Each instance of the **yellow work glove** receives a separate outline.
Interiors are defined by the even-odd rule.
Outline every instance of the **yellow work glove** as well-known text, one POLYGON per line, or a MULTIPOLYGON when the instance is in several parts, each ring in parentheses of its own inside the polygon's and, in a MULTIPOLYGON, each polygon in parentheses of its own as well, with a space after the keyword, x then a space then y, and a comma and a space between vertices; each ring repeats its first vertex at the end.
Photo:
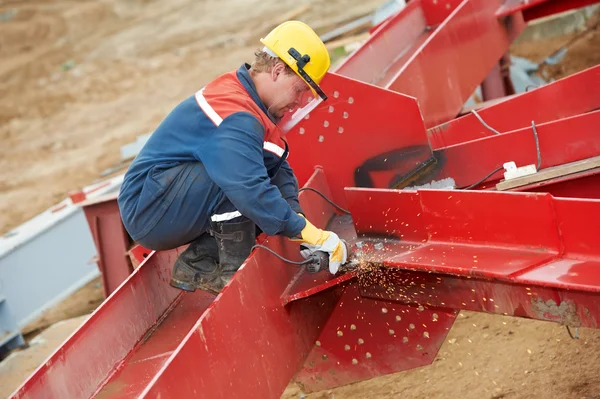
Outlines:
POLYGON ((346 246, 338 236, 333 232, 322 230, 317 228, 302 215, 299 215, 304 217, 306 221, 306 225, 300 234, 301 238, 292 240, 302 242, 302 245, 308 249, 302 251, 302 255, 306 258, 311 254, 317 251, 322 251, 329 254, 329 270, 331 274, 335 274, 341 265, 346 263, 348 254, 346 246))

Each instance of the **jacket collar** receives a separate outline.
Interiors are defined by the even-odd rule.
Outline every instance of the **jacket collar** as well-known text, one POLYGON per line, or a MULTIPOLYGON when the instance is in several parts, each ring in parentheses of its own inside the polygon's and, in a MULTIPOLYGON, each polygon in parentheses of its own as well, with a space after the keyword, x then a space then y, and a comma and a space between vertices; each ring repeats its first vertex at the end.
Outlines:
POLYGON ((240 82, 249 94, 253 100, 275 125, 276 122, 272 115, 268 111, 268 110, 258 95, 255 85, 250 75, 250 64, 244 63, 237 71, 237 76, 240 82))

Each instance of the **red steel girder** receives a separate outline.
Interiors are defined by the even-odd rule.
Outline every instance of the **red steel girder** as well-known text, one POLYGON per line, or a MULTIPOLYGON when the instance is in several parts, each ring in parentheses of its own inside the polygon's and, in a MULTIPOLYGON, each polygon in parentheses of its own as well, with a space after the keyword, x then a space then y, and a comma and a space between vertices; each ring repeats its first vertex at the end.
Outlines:
POLYGON ((106 298, 131 274, 133 267, 127 252, 132 241, 122 223, 115 193, 95 199, 86 201, 82 206, 98 253, 97 258, 97 263, 101 273, 106 298))
POLYGON ((384 235, 390 239, 383 250, 375 251, 368 245, 364 251, 365 261, 411 270, 506 281, 511 283, 588 292, 600 292, 600 280, 594 270, 600 266, 600 247, 596 246, 597 235, 589 221, 600 216, 600 200, 589 200, 553 197, 547 194, 443 190, 404 191, 364 189, 346 189, 358 236, 384 235))
POLYGON ((522 12, 525 21, 536 19, 570 10, 572 9, 584 7, 593 4, 598 3, 598 0, 529 0, 525 1, 521 0, 505 0, 503 5, 499 7, 496 13, 496 17, 504 17, 515 13, 522 12))
MULTIPOLYGON (((479 116, 490 126, 501 133, 509 132, 517 129, 530 127, 532 120, 539 124, 578 115, 592 111, 600 108, 600 96, 589 87, 600 87, 600 66, 596 66, 541 87, 519 95, 478 111, 479 116)), ((494 135, 495 133, 489 130, 472 113, 435 127, 428 130, 429 141, 433 149, 440 148, 494 135)))
MULTIPOLYGON (((179 252, 175 250, 167 252, 157 252, 147 259, 144 266, 135 270, 133 274, 98 307, 86 322, 79 327, 24 383, 11 397, 16 398, 86 398, 92 396, 100 384, 108 378, 132 352, 145 334, 157 325, 171 305, 177 301, 181 293, 168 285, 171 266, 179 252)), ((149 357, 146 365, 154 364, 157 358, 149 357)), ((177 347, 177 342, 173 342, 172 348, 177 347)))
MULTIPOLYGON (((338 299, 336 291, 327 291, 284 307, 279 299, 298 268, 282 262, 266 251, 255 250, 228 285, 216 298, 203 292, 183 293, 168 284, 174 260, 183 248, 171 251, 153 252, 133 273, 47 361, 15 393, 13 398, 55 397, 59 398, 104 397, 194 397, 200 394, 213 398, 247 397, 278 398, 308 353, 338 299)), ((299 196, 305 213, 317 226, 324 227, 333 214, 331 205, 313 193, 304 192, 299 196)), ((264 244, 287 258, 300 260, 297 244, 281 237, 267 239, 264 244)), ((307 185, 330 195, 323 173, 318 169, 307 185)))
POLYGON ((600 327, 600 293, 574 291, 549 287, 532 286, 525 284, 515 284, 465 276, 445 275, 437 275, 425 272, 409 271, 389 265, 379 270, 380 276, 387 284, 398 288, 394 290, 383 289, 371 279, 364 279, 359 291, 361 296, 382 301, 392 301, 408 304, 420 305, 423 309, 431 311, 439 307, 506 315, 555 322, 575 327, 585 327, 596 328, 600 327))
POLYGON ((417 309, 417 307, 397 304, 362 297, 357 284, 353 283, 343 288, 344 292, 339 303, 326 323, 302 369, 293 379, 303 387, 304 392, 328 389, 353 382, 427 365, 432 363, 456 318, 457 312, 446 308, 417 309))
POLYGON ((511 16, 509 21, 501 21, 496 18, 495 11, 501 4, 499 0, 465 0, 455 8, 456 2, 412 1, 397 15, 372 34, 368 40, 336 69, 336 73, 416 97, 422 110, 426 126, 430 127, 447 121, 458 115, 464 103, 508 49, 510 43, 525 26, 520 15, 511 16), (439 22, 440 16, 445 15, 446 10, 452 10, 448 17, 433 29, 428 21, 439 22), (437 11, 442 6, 445 11, 437 11))
MULTIPOLYGON (((386 90, 335 74, 331 73, 323 81, 323 89, 330 94, 330 100, 316 109, 292 131, 286 137, 291 148, 300 149, 290 151, 289 160, 301 185, 313 174, 315 165, 321 166, 327 178, 333 201, 342 206, 346 203, 343 188, 357 186, 356 179, 367 167, 363 162, 372 157, 381 155, 391 150, 409 147, 424 150, 407 160, 405 172, 414 168, 432 156, 425 129, 417 102, 414 98, 386 90), (402 119, 401 123, 388 115, 397 115, 402 119)), ((378 187, 388 187, 387 182, 394 175, 382 169, 395 166, 393 157, 381 156, 379 168, 375 168, 372 175, 373 183, 378 187)))
MULTIPOLYGON (((537 164, 537 153, 534 133, 532 127, 526 127, 509 133, 492 136, 438 149, 436 155, 446 160, 436 178, 453 177, 458 187, 463 187, 476 183, 506 162, 513 161, 519 166, 537 164)), ((600 155, 600 141, 598 137, 598 128, 600 121, 600 110, 535 126, 538 133, 540 150, 542 161, 542 168, 560 165, 600 155)), ((502 170, 487 178, 487 182, 500 179, 502 175, 502 170)))

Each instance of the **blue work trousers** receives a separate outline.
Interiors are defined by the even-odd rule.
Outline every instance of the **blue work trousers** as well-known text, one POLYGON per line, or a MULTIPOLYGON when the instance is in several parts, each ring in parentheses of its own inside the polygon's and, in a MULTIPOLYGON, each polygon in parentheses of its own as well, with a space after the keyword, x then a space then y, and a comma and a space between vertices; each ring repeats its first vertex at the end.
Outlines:
POLYGON ((238 222, 245 219, 236 209, 223 192, 211 179, 202 163, 186 163, 155 173, 151 171, 144 184, 142 196, 139 200, 145 203, 137 209, 143 209, 126 228, 135 240, 145 247, 154 250, 168 250, 189 243, 210 229, 210 220, 217 222, 238 222), (142 231, 150 229, 140 237, 136 237, 135 231, 142 231))

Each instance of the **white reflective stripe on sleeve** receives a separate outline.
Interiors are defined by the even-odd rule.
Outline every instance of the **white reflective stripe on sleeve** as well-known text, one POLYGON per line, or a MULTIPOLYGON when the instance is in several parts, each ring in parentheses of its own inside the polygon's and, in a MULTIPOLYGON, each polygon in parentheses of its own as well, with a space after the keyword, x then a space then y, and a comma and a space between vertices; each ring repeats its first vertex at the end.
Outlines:
POLYGON ((202 93, 204 88, 195 93, 195 97, 197 102, 200 107, 205 113, 213 122, 217 126, 219 126, 223 120, 206 100, 202 93))
POLYGON ((211 220, 214 222, 218 222, 231 220, 238 217, 240 217, 243 215, 238 211, 233 211, 235 212, 230 212, 211 216, 211 220))
POLYGON ((284 149, 275 144, 271 142, 264 142, 263 148, 268 151, 273 153, 280 157, 282 157, 285 151, 284 149))

